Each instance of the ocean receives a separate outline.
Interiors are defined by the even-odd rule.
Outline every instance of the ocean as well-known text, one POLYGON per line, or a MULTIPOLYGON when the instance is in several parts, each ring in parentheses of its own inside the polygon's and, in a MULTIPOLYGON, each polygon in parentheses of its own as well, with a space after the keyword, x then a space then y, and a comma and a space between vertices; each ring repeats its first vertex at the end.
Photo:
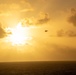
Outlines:
POLYGON ((76 61, 35 61, 31 62, 1 62, 0 65, 0 75, 76 75, 76 61))

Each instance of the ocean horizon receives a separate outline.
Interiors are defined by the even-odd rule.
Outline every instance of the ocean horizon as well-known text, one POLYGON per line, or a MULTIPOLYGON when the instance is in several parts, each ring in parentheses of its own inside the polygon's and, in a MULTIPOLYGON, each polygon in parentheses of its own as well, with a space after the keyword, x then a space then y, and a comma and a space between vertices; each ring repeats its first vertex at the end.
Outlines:
POLYGON ((76 61, 28 61, 26 62, 0 62, 0 75, 76 75, 76 61))

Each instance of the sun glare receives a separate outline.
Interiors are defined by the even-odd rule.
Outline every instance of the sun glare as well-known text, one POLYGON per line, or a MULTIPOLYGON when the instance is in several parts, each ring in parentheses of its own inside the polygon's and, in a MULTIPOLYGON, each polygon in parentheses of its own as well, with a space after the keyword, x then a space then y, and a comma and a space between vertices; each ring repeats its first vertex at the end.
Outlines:
POLYGON ((29 42, 27 41, 32 39, 33 38, 29 36, 31 35, 28 34, 30 34, 29 29, 29 27, 22 27, 22 23, 21 22, 14 28, 9 29, 11 30, 11 33, 9 37, 10 41, 12 44, 13 45, 23 45, 29 42))

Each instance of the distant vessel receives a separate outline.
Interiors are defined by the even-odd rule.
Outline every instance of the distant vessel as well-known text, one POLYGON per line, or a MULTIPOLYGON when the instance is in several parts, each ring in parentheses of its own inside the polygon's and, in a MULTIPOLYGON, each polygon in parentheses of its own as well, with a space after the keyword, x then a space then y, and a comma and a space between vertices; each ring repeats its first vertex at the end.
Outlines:
POLYGON ((48 32, 48 30, 45 30, 45 32, 48 32))

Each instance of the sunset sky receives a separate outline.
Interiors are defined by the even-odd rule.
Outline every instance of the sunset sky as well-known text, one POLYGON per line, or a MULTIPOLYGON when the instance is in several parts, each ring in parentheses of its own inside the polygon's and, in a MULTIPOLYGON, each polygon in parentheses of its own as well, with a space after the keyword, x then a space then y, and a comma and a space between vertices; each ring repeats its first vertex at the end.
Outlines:
POLYGON ((76 0, 0 0, 0 62, 17 61, 63 61, 67 60, 72 61, 76 61, 76 0))

